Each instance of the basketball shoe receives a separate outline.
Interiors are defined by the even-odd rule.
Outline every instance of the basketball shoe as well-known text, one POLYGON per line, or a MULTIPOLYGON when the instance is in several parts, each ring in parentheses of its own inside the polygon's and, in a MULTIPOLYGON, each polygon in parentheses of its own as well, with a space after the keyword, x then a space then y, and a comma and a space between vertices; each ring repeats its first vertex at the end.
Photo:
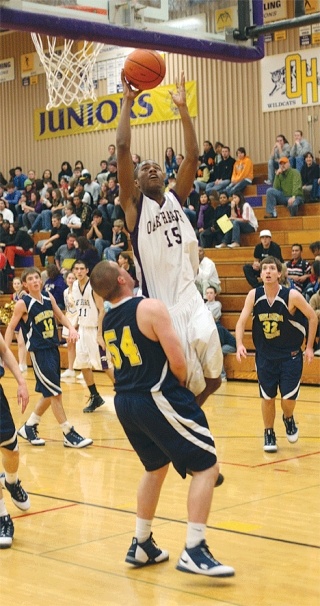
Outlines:
POLYGON ((2 549, 11 547, 14 533, 14 527, 13 523, 9 514, 0 517, 0 547, 2 549))
POLYGON ((138 539, 135 537, 133 537, 131 545, 127 553, 125 560, 126 562, 138 567, 149 565, 156 564, 169 560, 169 555, 168 551, 160 549, 157 545, 151 533, 148 539, 142 543, 138 543, 138 539))
POLYGON ((272 428, 268 429, 265 429, 264 434, 264 451, 269 452, 277 452, 276 438, 274 430, 272 428))
POLYGON ((287 418, 283 416, 283 420, 286 430, 286 434, 287 438, 290 443, 295 443, 298 439, 299 435, 299 431, 295 423, 294 418, 293 416, 287 418))
POLYGON ((15 506, 24 511, 28 510, 30 507, 30 501, 27 492, 22 488, 20 480, 12 484, 7 482, 5 478, 5 473, 0 473, 0 482, 3 488, 6 488, 10 494, 13 502, 15 506))
POLYGON ((92 444, 94 440, 87 438, 83 437, 74 430, 74 427, 71 427, 70 431, 66 434, 64 434, 64 446, 66 447, 77 448, 83 448, 92 444))
POLYGON ((88 404, 83 410, 84 413, 89 413, 94 412, 97 408, 101 406, 105 403, 102 397, 98 394, 94 394, 93 396, 92 394, 88 400, 88 404))
POLYGON ((234 576, 235 572, 232 567, 223 565, 214 558, 209 549, 204 539, 200 544, 192 548, 185 548, 181 555, 176 568, 181 571, 191 573, 219 577, 227 577, 234 576))
POLYGON ((38 424, 35 424, 31 426, 24 424, 17 432, 19 436, 29 441, 32 445, 39 446, 45 445, 45 440, 38 437, 38 424))

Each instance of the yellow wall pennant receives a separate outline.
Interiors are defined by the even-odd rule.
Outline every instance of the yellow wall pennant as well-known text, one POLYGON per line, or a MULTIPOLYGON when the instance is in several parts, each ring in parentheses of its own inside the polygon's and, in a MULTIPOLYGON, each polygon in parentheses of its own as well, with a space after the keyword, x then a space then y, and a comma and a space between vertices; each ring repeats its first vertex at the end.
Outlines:
MULTIPOLYGON (((39 141, 58 137, 117 128, 121 109, 122 93, 100 97, 95 101, 86 101, 80 105, 64 106, 48 111, 42 108, 34 110, 34 139, 39 141)), ((146 91, 142 91, 135 100, 131 112, 131 125, 133 126, 179 119, 180 115, 178 109, 172 101, 169 91, 173 89, 174 85, 167 85, 146 91)), ((197 89, 195 81, 186 82, 186 89, 188 106, 191 117, 197 116, 197 89)))

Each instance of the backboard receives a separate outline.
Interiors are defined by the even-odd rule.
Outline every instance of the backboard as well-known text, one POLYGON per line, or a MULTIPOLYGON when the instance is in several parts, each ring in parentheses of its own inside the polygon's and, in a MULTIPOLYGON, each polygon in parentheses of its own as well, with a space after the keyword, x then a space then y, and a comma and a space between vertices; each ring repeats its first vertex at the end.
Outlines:
POLYGON ((1 28, 34 32, 76 40, 87 40, 112 45, 159 50, 195 56, 242 62, 254 61, 263 58, 263 37, 248 39, 234 37, 234 32, 253 25, 263 25, 263 0, 30 0, 0 0, 0 18, 1 28))

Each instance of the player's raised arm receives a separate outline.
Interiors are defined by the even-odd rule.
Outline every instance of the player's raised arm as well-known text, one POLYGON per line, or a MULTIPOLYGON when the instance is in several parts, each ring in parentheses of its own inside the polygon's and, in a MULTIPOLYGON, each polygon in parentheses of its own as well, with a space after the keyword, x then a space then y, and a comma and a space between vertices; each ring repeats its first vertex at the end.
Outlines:
POLYGON ((137 215, 136 204, 140 196, 140 192, 135 182, 134 170, 130 148, 131 144, 131 132, 130 121, 131 109, 135 98, 141 92, 133 90, 126 80, 123 69, 121 75, 123 90, 123 99, 118 127, 116 135, 117 163, 117 171, 119 184, 120 188, 119 192, 120 202, 126 216, 126 221, 127 225, 130 230, 134 227, 137 215))
POLYGON ((244 306, 236 325, 235 334, 236 338, 237 350, 236 356, 238 361, 241 362, 241 358, 247 356, 247 352, 245 347, 243 344, 243 338, 245 330, 246 323, 249 317, 252 312, 254 304, 255 291, 253 288, 248 294, 246 298, 244 306))
POLYGON ((186 97, 185 82, 185 77, 184 72, 181 73, 180 82, 176 82, 176 90, 169 91, 173 101, 178 108, 180 115, 183 129, 185 144, 185 157, 181 164, 178 172, 174 189, 178 196, 182 204, 183 204, 190 192, 195 176, 197 167, 199 152, 198 144, 194 128, 188 109, 186 97))
POLYGON ((137 320, 139 328, 144 335, 149 338, 160 343, 168 360, 171 371, 176 377, 181 385, 185 386, 187 377, 187 370, 186 361, 181 342, 177 334, 174 329, 170 316, 164 304, 160 301, 153 299, 144 299, 139 305, 137 311, 137 320))

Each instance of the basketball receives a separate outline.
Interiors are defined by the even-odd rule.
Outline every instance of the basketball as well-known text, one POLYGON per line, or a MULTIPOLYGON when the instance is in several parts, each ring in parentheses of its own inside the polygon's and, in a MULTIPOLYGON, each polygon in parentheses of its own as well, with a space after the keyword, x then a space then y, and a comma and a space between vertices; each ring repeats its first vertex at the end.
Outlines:
POLYGON ((158 52, 149 50, 137 49, 128 55, 124 64, 124 71, 127 82, 139 90, 146 90, 154 88, 160 84, 165 76, 166 70, 165 63, 162 57, 158 52))

